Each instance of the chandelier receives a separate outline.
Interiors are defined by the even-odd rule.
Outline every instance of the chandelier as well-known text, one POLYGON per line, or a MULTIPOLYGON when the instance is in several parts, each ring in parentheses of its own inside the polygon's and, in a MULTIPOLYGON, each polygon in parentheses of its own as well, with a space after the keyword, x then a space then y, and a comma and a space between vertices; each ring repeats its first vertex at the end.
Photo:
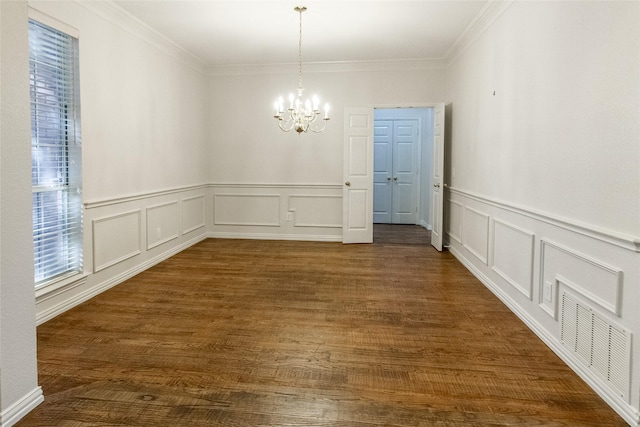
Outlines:
POLYGON ((302 96, 304 90, 302 86, 302 13, 308 9, 302 5, 294 8, 299 14, 298 68, 299 72, 298 78, 297 99, 292 92, 289 96, 289 105, 285 112, 283 96, 274 104, 275 110, 274 118, 278 121, 278 125, 283 131, 287 132, 294 130, 299 133, 311 131, 317 133, 321 132, 326 128, 327 122, 330 119, 328 114, 329 108, 328 104, 325 105, 324 110, 323 124, 321 127, 316 121, 320 118, 319 102, 319 98, 315 95, 310 99, 303 101, 302 96))

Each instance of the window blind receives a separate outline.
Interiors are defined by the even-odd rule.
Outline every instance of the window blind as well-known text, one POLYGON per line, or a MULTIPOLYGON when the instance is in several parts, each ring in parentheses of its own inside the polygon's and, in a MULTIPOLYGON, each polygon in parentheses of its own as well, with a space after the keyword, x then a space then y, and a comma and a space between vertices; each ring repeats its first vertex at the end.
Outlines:
POLYGON ((32 149, 33 224, 35 279, 36 286, 40 285, 59 277, 80 272, 82 268, 82 217, 79 118, 77 39, 34 20, 29 20, 30 82, 32 137, 31 145, 32 149))

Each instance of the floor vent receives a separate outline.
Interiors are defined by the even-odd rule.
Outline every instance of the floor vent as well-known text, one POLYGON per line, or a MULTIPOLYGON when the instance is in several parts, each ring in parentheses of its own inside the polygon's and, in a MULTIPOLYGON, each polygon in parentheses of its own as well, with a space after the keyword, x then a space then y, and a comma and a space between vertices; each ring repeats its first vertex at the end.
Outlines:
POLYGON ((561 342, 566 347, 586 366, 608 385, 612 390, 627 402, 629 401, 631 336, 629 332, 611 323, 587 305, 569 293, 563 292, 561 300, 561 342))

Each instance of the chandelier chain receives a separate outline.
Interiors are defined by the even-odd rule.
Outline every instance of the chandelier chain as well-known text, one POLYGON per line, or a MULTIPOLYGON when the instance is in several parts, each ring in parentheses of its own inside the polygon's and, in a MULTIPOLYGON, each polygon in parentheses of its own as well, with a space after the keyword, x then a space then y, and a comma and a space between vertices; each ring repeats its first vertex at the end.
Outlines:
POLYGON ((302 89, 302 34, 302 12, 305 10, 301 8, 299 10, 299 41, 298 45, 299 73, 299 86, 298 84, 299 89, 302 89))
POLYGON ((302 84, 302 13, 308 9, 304 6, 298 6, 293 9, 299 13, 299 29, 298 52, 298 79, 297 98, 293 93, 289 95, 289 107, 285 108, 283 96, 274 103, 275 113, 273 117, 277 120, 279 128, 286 132, 294 130, 299 134, 310 131, 316 133, 322 132, 326 127, 327 122, 329 119, 329 104, 325 105, 323 119, 320 115, 319 98, 315 95, 310 99, 303 101, 302 96, 304 90, 302 84), (313 123, 321 119, 323 123, 320 127, 313 123))

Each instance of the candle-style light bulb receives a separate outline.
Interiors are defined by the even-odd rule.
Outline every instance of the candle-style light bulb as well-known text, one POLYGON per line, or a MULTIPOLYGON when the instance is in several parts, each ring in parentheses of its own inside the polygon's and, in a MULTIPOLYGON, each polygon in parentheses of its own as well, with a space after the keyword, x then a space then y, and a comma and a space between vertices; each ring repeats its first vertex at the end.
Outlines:
POLYGON ((325 106, 324 111, 325 109, 325 114, 324 119, 327 120, 329 119, 329 104, 325 104, 325 106))

